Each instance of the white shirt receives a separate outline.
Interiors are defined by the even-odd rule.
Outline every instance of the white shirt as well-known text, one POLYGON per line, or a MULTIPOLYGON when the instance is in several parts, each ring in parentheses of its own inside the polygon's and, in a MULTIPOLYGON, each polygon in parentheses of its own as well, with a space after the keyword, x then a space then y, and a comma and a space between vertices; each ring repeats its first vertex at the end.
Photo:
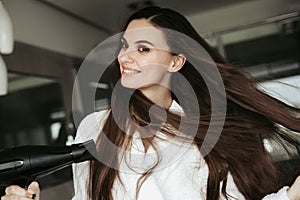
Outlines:
MULTIPOLYGON (((192 200, 205 200, 208 174, 208 166, 196 146, 186 143, 182 143, 172 139, 162 140, 156 141, 157 146, 160 151, 163 158, 150 176, 144 182, 139 192, 138 200, 181 200, 185 199, 192 200)), ((121 161, 119 174, 122 181, 123 185, 116 179, 112 190, 113 200, 135 200, 137 182, 140 177, 140 172, 147 169, 157 158, 155 151, 151 147, 145 154, 142 143, 140 138, 134 138, 131 150, 121 161), (130 168, 126 163, 126 161, 130 163, 130 168), (132 157, 129 155, 135 155, 132 157)), ((77 143, 83 142, 91 139, 96 140, 104 123, 107 116, 107 111, 100 111, 89 115, 82 121, 78 129, 75 141, 77 143)), ((75 195, 72 200, 87 200, 87 191, 89 172, 89 162, 78 163, 73 165, 73 178, 75 195)), ((226 191, 229 195, 239 200, 243 200, 244 198, 235 185, 232 177, 230 173, 228 176, 226 191)), ((286 191, 288 187, 284 187, 278 192, 264 197, 263 200, 289 200, 286 191)), ((174 101, 169 109, 174 112, 182 113, 181 107, 174 101)), ((220 192, 220 200, 226 199, 220 192)))

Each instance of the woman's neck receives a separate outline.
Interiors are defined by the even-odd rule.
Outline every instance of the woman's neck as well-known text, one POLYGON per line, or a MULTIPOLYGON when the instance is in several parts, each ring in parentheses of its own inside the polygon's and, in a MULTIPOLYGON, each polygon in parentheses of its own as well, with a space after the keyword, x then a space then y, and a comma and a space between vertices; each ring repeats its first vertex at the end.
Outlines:
POLYGON ((141 92, 148 98, 153 102, 158 105, 164 108, 169 109, 172 103, 172 97, 171 93, 169 89, 160 85, 155 86, 157 87, 151 87, 151 90, 147 90, 147 88, 140 89, 141 92))

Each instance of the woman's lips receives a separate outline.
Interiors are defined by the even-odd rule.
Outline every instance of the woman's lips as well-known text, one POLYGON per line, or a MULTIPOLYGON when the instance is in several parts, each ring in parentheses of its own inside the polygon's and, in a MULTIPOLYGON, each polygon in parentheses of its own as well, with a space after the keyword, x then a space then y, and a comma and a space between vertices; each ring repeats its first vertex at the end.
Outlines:
POLYGON ((122 70, 122 75, 128 75, 140 73, 141 71, 136 69, 125 67, 123 67, 122 70))

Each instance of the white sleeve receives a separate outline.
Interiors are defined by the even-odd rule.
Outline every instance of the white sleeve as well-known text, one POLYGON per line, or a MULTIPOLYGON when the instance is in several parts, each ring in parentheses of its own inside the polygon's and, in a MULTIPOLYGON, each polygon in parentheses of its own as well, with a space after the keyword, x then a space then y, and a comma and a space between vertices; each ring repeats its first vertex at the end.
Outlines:
POLYGON ((86 162, 75 164, 74 163, 72 167, 73 169, 73 181, 74 191, 75 195, 73 196, 72 200, 87 200, 87 191, 89 172, 89 163, 87 160, 86 162))
MULTIPOLYGON (((75 139, 75 143, 81 143, 91 139, 96 140, 100 132, 100 130, 105 120, 106 111, 102 111, 100 112, 92 113, 83 119, 78 128, 77 131, 75 139)), ((75 195, 73 196, 72 200, 87 200, 87 193, 89 174, 89 161, 85 161, 85 162, 74 164, 72 165, 73 173, 73 183, 75 195)))
POLYGON ((289 199, 287 195, 287 191, 289 187, 287 186, 286 186, 282 188, 276 193, 273 193, 266 196, 261 200, 289 200, 289 199))

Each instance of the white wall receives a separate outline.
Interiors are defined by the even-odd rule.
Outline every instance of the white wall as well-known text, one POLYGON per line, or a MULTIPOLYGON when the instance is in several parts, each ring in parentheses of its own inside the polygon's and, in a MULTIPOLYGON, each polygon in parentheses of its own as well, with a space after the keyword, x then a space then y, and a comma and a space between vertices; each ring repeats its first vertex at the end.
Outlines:
POLYGON ((75 56, 84 57, 88 54, 91 49, 105 39, 108 35, 101 31, 53 8, 35 0, 2 0, 2 1, 10 16, 13 22, 15 38, 15 40, 36 46, 45 48, 62 53, 75 56))

